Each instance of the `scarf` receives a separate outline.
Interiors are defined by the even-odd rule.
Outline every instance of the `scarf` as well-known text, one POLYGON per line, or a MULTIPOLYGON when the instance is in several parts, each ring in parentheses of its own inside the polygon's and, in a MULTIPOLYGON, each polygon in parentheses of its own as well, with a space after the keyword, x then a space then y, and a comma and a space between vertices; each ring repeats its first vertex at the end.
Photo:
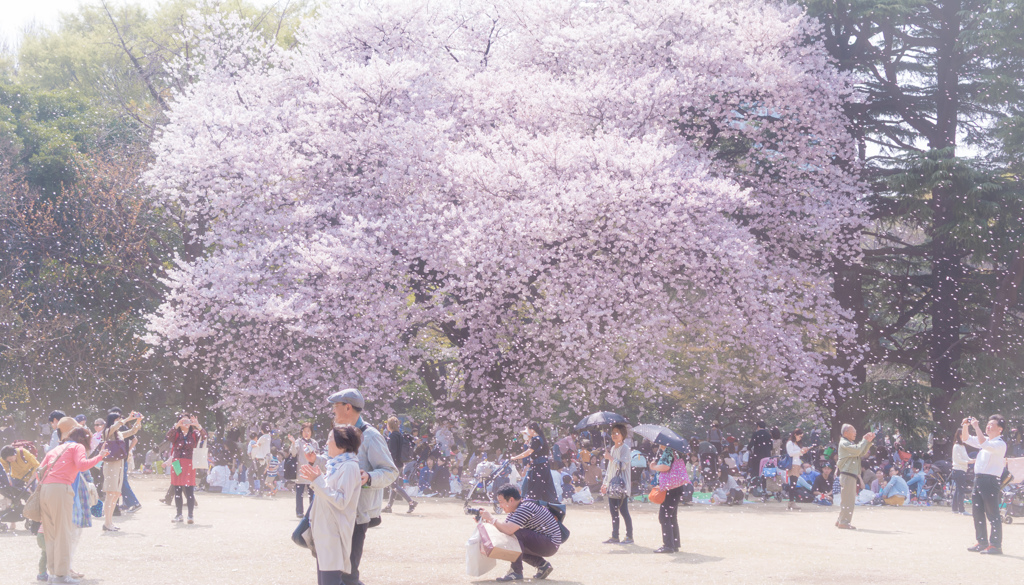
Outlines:
POLYGON ((355 453, 345 452, 327 461, 325 466, 326 468, 326 475, 329 477, 334 475, 341 467, 345 463, 349 461, 357 461, 357 456, 355 453))

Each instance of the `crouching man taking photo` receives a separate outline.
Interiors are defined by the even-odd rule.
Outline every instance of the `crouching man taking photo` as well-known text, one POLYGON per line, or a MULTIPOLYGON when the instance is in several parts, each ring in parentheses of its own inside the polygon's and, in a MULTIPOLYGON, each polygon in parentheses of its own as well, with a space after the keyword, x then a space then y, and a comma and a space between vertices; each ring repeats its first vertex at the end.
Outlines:
POLYGON ((543 558, 555 555, 562 541, 561 530, 556 517, 545 507, 533 501, 523 500, 518 489, 512 484, 501 487, 496 496, 499 505, 508 516, 506 521, 497 520, 486 510, 480 511, 481 521, 492 524, 501 532, 516 537, 522 550, 520 557, 512 563, 509 573, 496 581, 502 582, 523 580, 523 561, 539 569, 533 579, 546 579, 553 570, 552 564, 543 558))

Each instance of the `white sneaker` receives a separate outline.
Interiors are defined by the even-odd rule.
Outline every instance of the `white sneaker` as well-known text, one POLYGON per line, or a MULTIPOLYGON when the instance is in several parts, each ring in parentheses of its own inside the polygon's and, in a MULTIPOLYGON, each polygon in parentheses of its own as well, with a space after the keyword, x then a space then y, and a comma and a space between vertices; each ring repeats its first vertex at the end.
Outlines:
POLYGON ((72 577, 68 576, 56 577, 58 576, 51 576, 49 582, 49 583, 54 584, 69 585, 77 585, 81 583, 81 581, 72 577))

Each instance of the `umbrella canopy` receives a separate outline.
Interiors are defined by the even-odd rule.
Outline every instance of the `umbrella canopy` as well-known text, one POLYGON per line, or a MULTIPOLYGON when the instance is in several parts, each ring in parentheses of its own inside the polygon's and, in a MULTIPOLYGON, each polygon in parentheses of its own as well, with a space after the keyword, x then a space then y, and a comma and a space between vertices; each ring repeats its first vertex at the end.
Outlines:
POLYGON ((688 443, 674 432, 666 427, 657 425, 647 424, 637 426, 633 430, 635 433, 657 445, 664 445, 682 454, 686 454, 690 451, 688 443))
POLYGON ((574 432, 578 433, 588 429, 596 429, 607 428, 617 424, 629 425, 628 421, 623 417, 613 412, 602 411, 585 416, 574 428, 574 432))

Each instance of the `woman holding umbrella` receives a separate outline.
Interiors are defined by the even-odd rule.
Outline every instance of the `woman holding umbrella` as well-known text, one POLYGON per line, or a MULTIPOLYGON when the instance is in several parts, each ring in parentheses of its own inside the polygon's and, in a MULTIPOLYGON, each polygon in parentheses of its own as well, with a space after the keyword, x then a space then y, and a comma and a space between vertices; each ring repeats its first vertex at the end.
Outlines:
POLYGON ((683 484, 688 477, 686 471, 686 463, 682 455, 664 445, 659 445, 658 459, 649 466, 652 471, 658 472, 658 486, 665 490, 665 498, 659 508, 659 522, 662 530, 663 546, 653 551, 657 553, 671 553, 678 552, 680 547, 680 536, 677 513, 678 505, 683 489, 683 484))
POLYGON ((626 537, 620 544, 633 544, 632 523, 628 508, 628 500, 630 496, 631 482, 631 451, 625 440, 628 431, 624 424, 619 423, 612 426, 611 438, 614 445, 608 455, 608 462, 604 479, 600 493, 608 495, 609 507, 612 518, 612 537, 603 543, 610 544, 620 543, 619 536, 619 515, 621 514, 626 526, 626 537))
POLYGON ((513 460, 520 460, 530 457, 531 461, 526 480, 526 491, 524 495, 524 499, 557 503, 557 494, 553 481, 548 458, 550 454, 550 449, 546 442, 545 436, 539 423, 533 422, 528 425, 526 431, 529 438, 529 447, 523 452, 511 458, 513 460))

